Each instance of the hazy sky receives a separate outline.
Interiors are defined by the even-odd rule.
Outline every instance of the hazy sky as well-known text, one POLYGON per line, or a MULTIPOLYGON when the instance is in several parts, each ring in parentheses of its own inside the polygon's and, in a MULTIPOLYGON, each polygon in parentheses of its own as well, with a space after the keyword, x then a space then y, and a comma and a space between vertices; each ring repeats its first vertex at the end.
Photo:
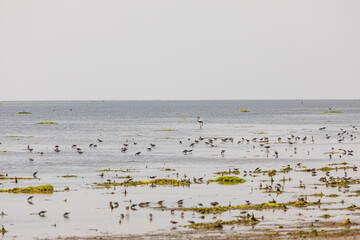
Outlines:
POLYGON ((90 99, 275 99, 360 98, 360 0, 354 0, 215 0, 34 0, 30 1, 0 0, 0 100, 67 100, 90 99))

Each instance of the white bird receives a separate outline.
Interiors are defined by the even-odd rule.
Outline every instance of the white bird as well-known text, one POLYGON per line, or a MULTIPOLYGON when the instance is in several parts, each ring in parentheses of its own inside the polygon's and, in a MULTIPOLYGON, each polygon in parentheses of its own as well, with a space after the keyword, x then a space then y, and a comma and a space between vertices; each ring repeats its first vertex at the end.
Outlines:
POLYGON ((203 125, 203 121, 199 118, 201 117, 197 117, 197 121, 200 125, 200 129, 201 129, 203 125))

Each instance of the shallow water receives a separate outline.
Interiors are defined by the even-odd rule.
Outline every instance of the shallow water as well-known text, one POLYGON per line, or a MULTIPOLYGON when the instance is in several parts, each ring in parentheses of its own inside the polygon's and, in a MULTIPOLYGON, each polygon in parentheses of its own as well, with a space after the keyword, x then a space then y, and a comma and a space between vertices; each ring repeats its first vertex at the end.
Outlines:
MULTIPOLYGON (((12 177, 32 177, 33 172, 38 171, 37 178, 29 180, 0 180, 0 189, 52 184, 57 192, 50 194, 34 194, 33 205, 27 203, 28 194, 18 194, 0 193, 0 210, 7 214, 0 218, 0 223, 7 231, 2 238, 50 238, 70 236, 124 235, 189 230, 183 227, 189 219, 198 222, 213 222, 217 220, 234 220, 241 212, 233 210, 214 216, 210 214, 201 219, 199 214, 188 211, 181 217, 181 210, 172 214, 166 210, 155 209, 158 200, 163 200, 166 207, 176 207, 178 199, 184 199, 184 207, 196 206, 200 202, 209 207, 213 200, 223 206, 244 204, 247 199, 253 204, 260 204, 274 199, 279 203, 295 201, 302 196, 321 192, 325 195, 338 194, 337 198, 321 197, 322 207, 312 206, 305 209, 291 208, 285 212, 281 210, 246 211, 264 219, 253 229, 273 229, 275 225, 296 226, 304 222, 321 221, 345 221, 350 216, 353 222, 360 221, 355 211, 333 210, 323 211, 322 208, 336 209, 360 204, 358 197, 347 197, 350 193, 346 188, 320 186, 319 177, 325 177, 325 172, 318 171, 316 176, 302 172, 280 173, 273 178, 277 184, 284 177, 293 179, 284 183, 284 192, 280 194, 272 193, 259 189, 260 183, 270 185, 268 174, 244 175, 242 171, 254 171, 258 166, 263 170, 280 169, 288 164, 298 171, 297 162, 308 168, 324 167, 331 163, 346 162, 350 165, 356 165, 359 158, 358 130, 352 126, 359 126, 360 102, 356 100, 314 101, 224 101, 87 101, 65 102, 0 102, 0 152, 0 172, 12 177), (135 180, 150 180, 149 175, 158 178, 190 179, 204 177, 204 183, 181 187, 160 186, 153 188, 147 185, 134 187, 97 188, 95 184, 105 182, 109 179, 118 182, 126 181, 118 177, 130 176, 135 180), (246 183, 235 185, 206 184, 207 180, 216 178, 215 172, 227 170, 238 167, 246 183), (220 138, 214 142, 215 147, 210 147, 202 141, 195 145, 191 154, 182 154, 183 149, 192 149, 189 145, 201 136, 205 138, 223 137, 233 137, 235 141, 223 143, 220 138), (243 138, 248 139, 268 137, 270 149, 269 154, 258 142, 236 143, 243 138), (278 137, 282 137, 285 143, 291 134, 301 137, 308 136, 305 142, 299 140, 292 145, 278 142, 278 137), (334 154, 332 161, 326 152, 331 152, 333 146, 338 153, 339 149, 354 150, 353 156, 334 154), (136 211, 126 210, 125 206, 146 201, 151 202, 150 207, 140 208, 136 211), (101 169, 131 169, 131 172, 104 172, 104 177, 100 178, 101 169), (349 132, 342 144, 337 141, 340 128, 349 132), (110 210, 109 201, 119 202, 119 208, 110 210), (129 146, 127 153, 122 153, 121 148, 127 139, 129 146), (46 217, 29 215, 46 209, 46 217), (200 129, 196 120, 200 115, 205 125, 200 129), (76 144, 85 152, 80 155, 72 146, 76 144), (78 175, 77 179, 58 177, 69 174, 78 175), (325 114, 329 107, 342 113, 325 114), (324 214, 330 214, 332 218, 324 220, 318 217, 324 214), (170 220, 178 221, 176 230, 171 230, 173 226, 170 220), (306 189, 298 188, 300 179, 306 185, 306 189), (51 125, 35 123, 49 121, 59 123, 51 125), (156 144, 152 151, 146 151, 151 143, 156 144), (273 153, 275 148, 280 153, 277 160, 273 153), (60 153, 54 151, 54 145, 59 145, 60 153), (69 219, 62 216, 64 212, 70 212, 69 219), (27 111, 33 114, 15 114, 22 111, 27 111), (35 150, 31 153, 26 149, 28 145, 35 150), (89 148, 90 143, 97 144, 97 148, 89 148), (177 131, 157 131, 171 128, 177 131), (119 222, 121 213, 126 217, 119 222), (168 167, 175 171, 162 171, 168 167), (250 110, 243 114, 238 110, 250 110), (224 157, 219 153, 226 149, 224 157), (328 127, 321 132, 319 127, 328 127), (71 191, 62 191, 68 186, 71 191), (149 213, 154 215, 150 222, 149 213), (326 133, 330 135, 330 139, 325 138, 326 133), (140 150, 142 155, 135 156, 140 150), (44 152, 43 157, 37 152, 44 152), (315 141, 311 143, 311 135, 315 141)), ((236 226, 233 232, 253 231, 251 226, 236 226)), ((358 178, 358 172, 348 168, 346 172, 348 177, 358 178)), ((331 171, 331 176, 344 177, 344 170, 331 171)), ((360 190, 358 183, 350 186, 349 191, 360 190)), ((317 201, 320 197, 308 197, 308 201, 317 201)))

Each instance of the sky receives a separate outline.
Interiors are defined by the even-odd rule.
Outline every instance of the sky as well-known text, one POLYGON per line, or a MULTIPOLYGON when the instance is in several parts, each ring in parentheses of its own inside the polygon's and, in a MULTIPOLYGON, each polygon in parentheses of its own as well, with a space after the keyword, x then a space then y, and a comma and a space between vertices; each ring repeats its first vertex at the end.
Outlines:
POLYGON ((0 101, 25 100, 186 100, 227 99, 360 99, 360 1, 356 0, 51 0, 0 0, 0 101))

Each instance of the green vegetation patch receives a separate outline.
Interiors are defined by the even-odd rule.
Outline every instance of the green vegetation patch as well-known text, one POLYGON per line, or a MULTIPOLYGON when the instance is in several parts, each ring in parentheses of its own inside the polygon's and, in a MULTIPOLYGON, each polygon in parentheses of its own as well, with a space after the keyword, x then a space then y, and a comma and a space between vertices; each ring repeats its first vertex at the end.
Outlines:
POLYGON ((6 189, 1 189, 0 192, 13 193, 28 193, 33 194, 37 193, 42 194, 51 194, 55 191, 54 190, 52 185, 41 185, 43 186, 31 187, 20 188, 6 189))
POLYGON ((160 171, 177 171, 175 169, 167 168, 164 168, 160 169, 160 171))
POLYGON ((179 210, 186 211, 193 211, 201 214, 220 213, 225 212, 231 210, 254 210, 275 209, 287 209, 286 204, 269 202, 270 203, 265 203, 254 205, 247 205, 225 206, 208 207, 194 208, 182 208, 179 210))
POLYGON ((23 111, 24 112, 18 112, 15 114, 33 114, 31 112, 27 112, 23 111))
POLYGON ((0 174, 0 180, 34 180, 34 178, 20 177, 8 177, 0 174))
POLYGON ((121 183, 111 182, 107 182, 95 184, 98 186, 108 187, 117 186, 136 186, 143 185, 162 186, 188 186, 191 184, 189 180, 185 180, 167 179, 153 179, 155 180, 147 181, 148 180, 140 181, 126 181, 121 183))
POLYGON ((38 124, 59 124, 55 122, 38 122, 40 123, 35 123, 38 124))
POLYGON ((64 175, 62 176, 58 176, 56 177, 69 178, 75 178, 79 177, 76 175, 64 175))
POLYGON ((233 170, 229 169, 228 171, 215 172, 214 174, 219 175, 224 175, 228 174, 231 175, 229 174, 235 175, 239 175, 240 173, 241 172, 237 170, 233 170))
POLYGON ((190 225, 188 225, 186 226, 195 229, 222 229, 224 225, 235 225, 239 224, 252 225, 259 223, 259 219, 258 221, 255 217, 252 217, 248 219, 241 219, 229 221, 225 221, 219 220, 215 222, 211 223, 194 223, 190 225))
POLYGON ((248 110, 241 110, 238 112, 251 112, 248 110))
POLYGON ((215 179, 210 179, 209 182, 216 182, 220 184, 234 184, 245 183, 246 181, 247 180, 234 176, 222 176, 220 177, 219 177, 214 180, 215 179))

